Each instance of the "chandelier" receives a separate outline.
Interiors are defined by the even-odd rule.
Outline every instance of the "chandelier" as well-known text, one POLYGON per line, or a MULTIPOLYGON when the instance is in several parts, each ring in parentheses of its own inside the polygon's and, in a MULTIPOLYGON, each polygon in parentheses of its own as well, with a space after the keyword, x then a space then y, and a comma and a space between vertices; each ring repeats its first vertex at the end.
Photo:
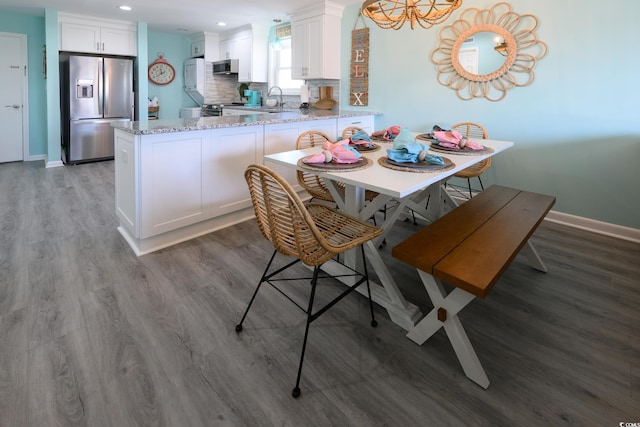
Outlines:
POLYGON ((423 28, 429 28, 444 21, 453 11, 461 6, 463 0, 365 0, 361 6, 361 10, 364 15, 374 21, 380 28, 397 30, 401 28, 405 22, 409 22, 412 30, 415 28, 416 23, 423 28))

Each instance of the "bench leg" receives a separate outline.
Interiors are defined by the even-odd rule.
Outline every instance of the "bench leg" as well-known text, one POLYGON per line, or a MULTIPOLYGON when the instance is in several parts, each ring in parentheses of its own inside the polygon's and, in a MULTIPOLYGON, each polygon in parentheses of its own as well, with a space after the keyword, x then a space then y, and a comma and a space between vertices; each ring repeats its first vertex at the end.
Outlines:
POLYGON ((527 241, 526 245, 522 249, 523 254, 526 256, 532 268, 544 272, 548 271, 544 263, 538 254, 531 242, 527 241))
POLYGON ((443 326, 459 361, 467 377, 485 389, 489 387, 489 381, 457 314, 469 303, 474 299, 474 295, 456 287, 448 296, 440 280, 425 272, 417 270, 434 306, 433 310, 426 315, 406 336, 418 344, 422 344, 443 326))

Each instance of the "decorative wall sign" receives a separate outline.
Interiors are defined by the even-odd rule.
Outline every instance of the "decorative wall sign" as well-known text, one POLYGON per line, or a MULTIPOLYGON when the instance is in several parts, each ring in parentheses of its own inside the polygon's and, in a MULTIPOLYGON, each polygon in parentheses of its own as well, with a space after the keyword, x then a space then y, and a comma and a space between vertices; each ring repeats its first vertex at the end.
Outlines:
MULTIPOLYGON (((350 70, 350 105, 359 106, 368 106, 368 85, 369 47, 369 31, 365 23, 365 28, 352 30, 352 37, 351 61, 350 70)), ((363 18, 359 13, 358 19, 363 18)))

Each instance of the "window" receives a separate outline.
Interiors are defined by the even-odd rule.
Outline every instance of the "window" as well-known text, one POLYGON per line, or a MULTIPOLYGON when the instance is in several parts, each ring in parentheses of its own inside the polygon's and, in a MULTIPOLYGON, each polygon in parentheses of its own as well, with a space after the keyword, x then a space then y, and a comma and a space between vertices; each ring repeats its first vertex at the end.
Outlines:
POLYGON ((269 87, 274 86, 279 86, 285 95, 300 95, 300 86, 305 82, 302 80, 296 80, 292 79, 292 48, 290 32, 290 24, 276 28, 276 32, 275 40, 269 44, 269 87))

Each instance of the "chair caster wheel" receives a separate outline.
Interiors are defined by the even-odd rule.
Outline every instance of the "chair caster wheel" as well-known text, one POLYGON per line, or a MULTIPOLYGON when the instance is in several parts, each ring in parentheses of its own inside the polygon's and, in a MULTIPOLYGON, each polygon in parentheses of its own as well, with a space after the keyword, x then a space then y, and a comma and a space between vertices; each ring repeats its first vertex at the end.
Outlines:
POLYGON ((371 322, 371 326, 373 327, 377 327, 378 323, 376 320, 372 320, 371 322))
POLYGON ((238 324, 237 326, 236 324, 235 331, 238 333, 242 331, 243 329, 242 325, 240 324, 238 324))
POLYGON ((301 392, 299 387, 295 387, 292 391, 292 397, 294 398, 298 398, 300 396, 301 392))

